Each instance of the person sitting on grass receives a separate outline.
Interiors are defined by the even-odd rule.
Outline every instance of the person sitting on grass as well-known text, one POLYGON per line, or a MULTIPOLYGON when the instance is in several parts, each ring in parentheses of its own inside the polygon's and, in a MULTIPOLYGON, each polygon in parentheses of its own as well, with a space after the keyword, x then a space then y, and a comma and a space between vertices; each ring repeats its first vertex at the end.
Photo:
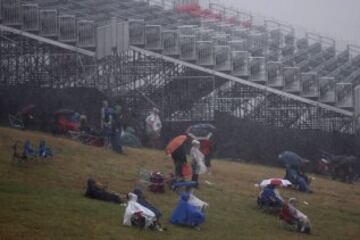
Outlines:
POLYGON ((185 226, 193 228, 197 230, 200 230, 200 225, 204 223, 205 219, 205 214, 196 207, 195 207, 189 202, 191 198, 191 193, 187 187, 187 190, 181 193, 179 201, 177 205, 177 206, 173 212, 171 217, 170 222, 171 223, 175 225, 185 226))
POLYGON ((283 202, 283 198, 282 198, 277 190, 275 185, 271 184, 269 184, 261 191, 258 197, 257 202, 258 206, 266 212, 276 214, 280 212, 283 202))
POLYGON ((289 198, 289 200, 283 204, 279 217, 285 225, 287 227, 291 230, 293 230, 298 231, 302 233, 306 233, 310 234, 311 230, 311 225, 309 220, 307 216, 297 209, 296 206, 297 200, 294 198, 289 198))
POLYGON ((159 220, 157 217, 155 212, 147 207, 144 206, 138 202, 138 196, 134 193, 130 192, 128 195, 128 202, 124 215, 123 223, 124 225, 131 226, 143 229, 152 229, 160 231, 163 231, 159 224, 159 220))
POLYGON ((150 210, 154 213, 156 217, 156 221, 153 227, 157 230, 160 231, 167 230, 166 228, 162 228, 161 226, 160 219, 162 215, 161 211, 146 200, 141 189, 137 188, 136 187, 133 191, 133 192, 137 197, 137 203, 150 210))

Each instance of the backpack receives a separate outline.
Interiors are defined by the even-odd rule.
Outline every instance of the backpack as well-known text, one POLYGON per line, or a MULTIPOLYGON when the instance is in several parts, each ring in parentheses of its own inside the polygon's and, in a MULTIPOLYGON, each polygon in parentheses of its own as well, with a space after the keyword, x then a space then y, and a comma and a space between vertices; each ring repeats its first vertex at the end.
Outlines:
POLYGON ((151 172, 150 177, 150 181, 149 190, 154 193, 164 193, 165 191, 165 178, 161 172, 151 172))

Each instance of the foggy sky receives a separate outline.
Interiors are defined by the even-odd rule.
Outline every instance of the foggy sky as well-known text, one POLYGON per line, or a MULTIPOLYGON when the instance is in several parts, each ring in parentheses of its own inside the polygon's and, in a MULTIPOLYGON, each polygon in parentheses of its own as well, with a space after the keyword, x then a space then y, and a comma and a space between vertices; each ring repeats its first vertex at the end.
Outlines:
MULTIPOLYGON (((335 38, 340 43, 338 44, 344 46, 344 43, 351 43, 360 45, 360 0, 216 0, 229 6, 233 6, 241 9, 248 10, 252 13, 274 18, 281 21, 295 25, 296 27, 323 34, 323 35, 335 38)), ((204 2, 208 2, 208 0, 203 0, 204 2)))

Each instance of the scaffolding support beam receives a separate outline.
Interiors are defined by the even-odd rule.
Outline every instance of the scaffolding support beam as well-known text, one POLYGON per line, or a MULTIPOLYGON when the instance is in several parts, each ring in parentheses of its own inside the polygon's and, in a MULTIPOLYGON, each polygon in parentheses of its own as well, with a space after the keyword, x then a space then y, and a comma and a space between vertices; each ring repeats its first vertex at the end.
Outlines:
POLYGON ((95 52, 84 49, 57 41, 37 35, 14 28, 10 27, 0 24, 0 31, 9 32, 14 34, 23 36, 34 40, 58 47, 67 50, 82 54, 91 57, 95 57, 95 52))

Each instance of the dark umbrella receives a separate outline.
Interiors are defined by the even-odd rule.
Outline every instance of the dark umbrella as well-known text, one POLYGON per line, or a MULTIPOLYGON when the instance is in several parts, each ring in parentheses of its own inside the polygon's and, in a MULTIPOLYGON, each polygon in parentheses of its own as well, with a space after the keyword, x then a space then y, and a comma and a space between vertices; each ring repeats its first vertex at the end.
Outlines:
POLYGON ((54 115, 71 115, 75 114, 75 111, 70 109, 61 109, 57 110, 55 113, 54 111, 54 115))
POLYGON ((191 134, 197 137, 204 137, 208 136, 209 133, 212 133, 216 131, 216 127, 211 124, 197 124, 189 127, 186 132, 191 134))
POLYGON ((19 113, 24 114, 30 113, 33 109, 35 106, 34 104, 30 104, 24 107, 19 110, 19 113))
POLYGON ((293 152, 289 151, 284 151, 286 152, 282 152, 279 156, 279 161, 285 166, 290 166, 299 167, 303 165, 307 160, 305 160, 297 154, 293 152))

